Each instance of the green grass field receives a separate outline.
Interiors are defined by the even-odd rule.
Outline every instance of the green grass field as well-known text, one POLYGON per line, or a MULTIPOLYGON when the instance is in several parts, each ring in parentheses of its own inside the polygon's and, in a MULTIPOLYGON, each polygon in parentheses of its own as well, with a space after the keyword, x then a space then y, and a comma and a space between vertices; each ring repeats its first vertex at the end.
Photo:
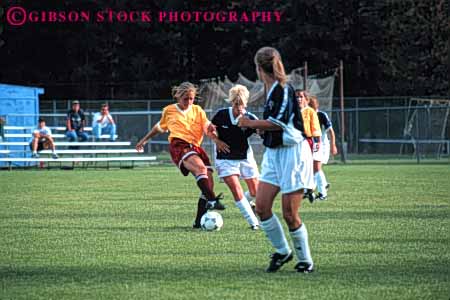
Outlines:
MULTIPOLYGON (((225 225, 218 233, 191 230, 198 193, 192 178, 182 178, 174 166, 155 166, 130 170, 81 170, 67 171, 53 170, 0 172, 0 299, 287 299, 450 299, 450 165, 398 165, 379 164, 375 165, 331 165, 326 167, 327 176, 332 184, 329 201, 312 204, 305 201, 302 206, 302 217, 308 227, 316 272, 308 275, 294 272, 294 262, 287 264, 279 273, 264 274, 272 250, 263 232, 252 232, 231 201, 231 195, 222 184, 217 184, 217 190, 225 192, 228 208, 223 214, 225 225)), ((274 211, 281 212, 278 200, 274 211)))

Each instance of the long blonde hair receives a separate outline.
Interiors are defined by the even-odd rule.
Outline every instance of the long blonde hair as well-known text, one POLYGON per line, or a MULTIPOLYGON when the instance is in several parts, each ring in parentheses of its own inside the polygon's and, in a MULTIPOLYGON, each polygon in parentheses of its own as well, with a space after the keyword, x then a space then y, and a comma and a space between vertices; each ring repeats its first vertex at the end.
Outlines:
POLYGON ((178 101, 184 94, 190 91, 194 92, 195 96, 197 93, 197 87, 193 84, 189 82, 182 82, 180 85, 172 87, 172 97, 176 100, 178 101))
POLYGON ((287 81, 287 77, 285 71, 284 66, 281 59, 281 55, 279 53, 275 48, 271 47, 263 47, 258 50, 255 55, 254 62, 258 66, 267 74, 274 77, 274 79, 278 81, 283 87, 287 81))

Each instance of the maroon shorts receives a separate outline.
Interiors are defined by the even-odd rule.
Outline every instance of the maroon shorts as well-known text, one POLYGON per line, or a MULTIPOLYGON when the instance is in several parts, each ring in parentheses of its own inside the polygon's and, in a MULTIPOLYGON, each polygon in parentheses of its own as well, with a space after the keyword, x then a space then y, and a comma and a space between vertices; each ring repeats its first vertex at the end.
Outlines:
POLYGON ((172 160, 179 168, 183 175, 186 176, 191 172, 185 168, 183 164, 183 160, 193 155, 198 155, 208 169, 212 170, 211 163, 209 158, 207 154, 203 148, 190 144, 181 139, 175 138, 170 142, 169 149, 172 160))
POLYGON ((314 142, 312 137, 307 137, 306 139, 310 147, 311 151, 312 153, 313 151, 313 146, 314 142))

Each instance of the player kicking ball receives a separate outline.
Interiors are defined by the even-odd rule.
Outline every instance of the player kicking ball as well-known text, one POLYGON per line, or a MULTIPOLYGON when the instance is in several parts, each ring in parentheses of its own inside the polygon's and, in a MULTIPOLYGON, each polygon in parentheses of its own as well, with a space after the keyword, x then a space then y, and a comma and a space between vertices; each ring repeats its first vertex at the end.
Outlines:
POLYGON ((184 82, 173 88, 172 94, 177 103, 166 106, 163 110, 160 121, 137 143, 136 149, 141 152, 146 142, 155 136, 162 133, 169 132, 169 150, 173 162, 180 170, 183 175, 187 176, 192 173, 201 192, 197 208, 197 214, 192 228, 201 228, 200 222, 201 218, 206 211, 210 209, 224 210, 225 206, 220 201, 220 195, 216 197, 214 190, 214 185, 212 173, 212 167, 208 156, 204 149, 200 146, 203 140, 203 135, 207 134, 210 138, 217 137, 214 125, 207 119, 206 114, 200 106, 193 104, 198 89, 190 82, 184 82))
POLYGON ((213 118, 212 122, 216 127, 218 138, 212 138, 216 145, 216 157, 215 164, 219 178, 225 182, 233 195, 236 205, 245 219, 253 230, 259 230, 259 222, 255 214, 251 204, 252 198, 256 196, 259 174, 257 165, 250 145, 248 139, 252 134, 256 133, 256 129, 246 128, 241 128, 237 126, 239 119, 243 116, 253 120, 258 118, 246 110, 249 97, 249 91, 244 85, 237 85, 230 89, 228 101, 231 103, 231 107, 225 108, 218 111, 213 118), (243 189, 240 183, 240 178, 246 182, 249 192, 244 193, 243 189))

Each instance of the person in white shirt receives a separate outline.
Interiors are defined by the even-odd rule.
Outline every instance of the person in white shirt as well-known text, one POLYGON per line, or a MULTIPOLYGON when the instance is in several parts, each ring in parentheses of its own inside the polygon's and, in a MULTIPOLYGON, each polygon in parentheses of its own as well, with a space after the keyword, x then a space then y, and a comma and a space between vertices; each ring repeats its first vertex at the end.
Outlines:
POLYGON ((110 141, 115 141, 116 137, 116 126, 115 122, 109 112, 109 108, 108 104, 103 104, 101 108, 101 112, 97 113, 94 114, 93 123, 92 128, 93 126, 93 133, 96 139, 100 139, 101 135, 104 134, 109 134, 110 136, 110 141))
POLYGON ((52 158, 56 159, 59 157, 56 153, 56 149, 54 141, 52 135, 51 130, 47 127, 44 119, 39 117, 37 128, 33 132, 33 138, 30 143, 30 147, 32 151, 32 158, 39 158, 38 150, 39 151, 50 148, 52 149, 52 158))

